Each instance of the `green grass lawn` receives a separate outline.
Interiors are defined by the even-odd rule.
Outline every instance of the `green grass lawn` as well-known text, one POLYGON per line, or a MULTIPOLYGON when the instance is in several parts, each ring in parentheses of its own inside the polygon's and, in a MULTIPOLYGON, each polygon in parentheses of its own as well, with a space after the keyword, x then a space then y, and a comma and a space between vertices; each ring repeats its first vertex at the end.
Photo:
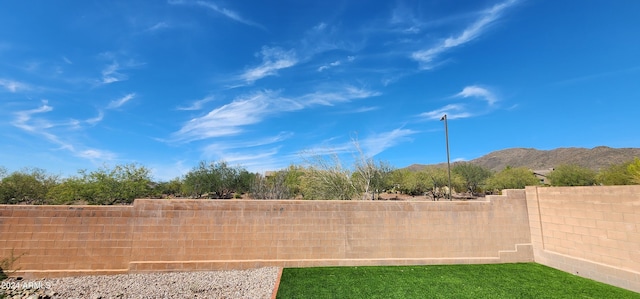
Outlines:
POLYGON ((404 266, 380 267, 331 267, 309 268, 284 268, 276 298, 443 298, 595 298, 640 298, 640 294, 570 274, 535 263, 514 264, 464 265, 404 266))

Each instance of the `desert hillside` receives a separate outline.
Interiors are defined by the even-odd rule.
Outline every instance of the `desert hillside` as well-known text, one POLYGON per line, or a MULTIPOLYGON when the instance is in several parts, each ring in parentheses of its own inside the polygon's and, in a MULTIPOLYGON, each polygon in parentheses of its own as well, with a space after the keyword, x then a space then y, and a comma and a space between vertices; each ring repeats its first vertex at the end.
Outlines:
MULTIPOLYGON (((514 148, 495 151, 469 162, 488 168, 494 171, 499 171, 503 169, 507 166, 518 167, 525 167, 536 170, 552 168, 564 164, 574 164, 596 170, 602 169, 614 164, 619 164, 631 160, 635 157, 640 157, 640 148, 612 148, 604 146, 601 146, 590 149, 584 148, 561 148, 550 150, 539 150, 531 148, 514 148)), ((423 165, 415 164, 406 168, 413 170, 418 170, 430 165, 423 165)))

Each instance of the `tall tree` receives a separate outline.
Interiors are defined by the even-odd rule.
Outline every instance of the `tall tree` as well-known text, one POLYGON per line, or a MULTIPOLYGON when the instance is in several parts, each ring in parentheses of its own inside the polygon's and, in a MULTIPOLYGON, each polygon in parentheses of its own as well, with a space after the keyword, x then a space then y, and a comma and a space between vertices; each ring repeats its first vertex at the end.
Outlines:
POLYGON ((82 183, 81 197, 86 200, 91 204, 109 205, 119 203, 131 203, 136 198, 147 197, 151 195, 151 185, 150 170, 143 166, 135 164, 126 164, 122 165, 117 165, 112 168, 105 166, 94 171, 90 172, 83 170, 79 171, 82 183))
POLYGON ((45 170, 37 168, 26 168, 22 170, 13 172, 7 176, 3 177, 0 183, 0 203, 9 203, 13 204, 18 203, 26 203, 41 204, 46 203, 46 193, 57 184, 59 180, 58 177, 47 173, 45 170))
POLYGON ((596 184, 596 172, 590 169, 576 165, 570 164, 565 164, 557 167, 547 176, 551 182, 551 186, 588 186, 596 184))
POLYGON ((607 168, 600 171, 597 175, 596 179, 598 184, 607 185, 627 185, 634 184, 633 176, 630 171, 629 166, 633 163, 630 161, 625 163, 612 165, 607 168))
POLYGON ((242 168, 238 167, 230 167, 225 161, 207 163, 206 161, 201 161, 198 165, 185 175, 183 183, 183 190, 186 195, 195 198, 200 198, 206 195, 208 198, 231 198, 234 192, 240 193, 248 191, 250 187, 250 183, 252 179, 252 175, 242 168))
POLYGON ((496 190, 500 191, 504 189, 523 189, 527 186, 539 185, 540 183, 539 179, 535 177, 534 173, 530 170, 524 167, 520 167, 514 168, 508 166, 498 173, 495 174, 487 180, 487 189, 492 190, 496 190))
POLYGON ((480 187, 492 174, 490 170, 481 166, 477 165, 467 162, 458 162, 460 163, 455 163, 451 171, 464 179, 466 191, 472 193, 476 193, 480 191, 480 187))
POLYGON ((628 171, 632 178, 632 181, 636 184, 640 184, 640 160, 637 156, 627 167, 628 171))

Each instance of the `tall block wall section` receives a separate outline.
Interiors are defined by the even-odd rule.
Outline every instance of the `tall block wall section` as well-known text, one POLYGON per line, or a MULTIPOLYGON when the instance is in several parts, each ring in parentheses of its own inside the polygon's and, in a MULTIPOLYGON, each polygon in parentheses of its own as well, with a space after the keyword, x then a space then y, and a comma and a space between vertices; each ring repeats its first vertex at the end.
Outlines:
POLYGON ((585 277, 635 291, 640 293, 640 186, 630 186, 559 187, 526 187, 526 196, 535 262, 585 277))
POLYGON ((522 262, 533 261, 524 190, 513 190, 503 196, 494 196, 485 201, 447 202, 298 201, 178 200, 157 200, 139 199, 131 206, 0 206, 0 255, 7 256, 12 252, 20 256, 15 266, 21 269, 17 274, 28 277, 159 271, 232 269, 266 266, 298 267, 317 266, 399 265, 522 262))

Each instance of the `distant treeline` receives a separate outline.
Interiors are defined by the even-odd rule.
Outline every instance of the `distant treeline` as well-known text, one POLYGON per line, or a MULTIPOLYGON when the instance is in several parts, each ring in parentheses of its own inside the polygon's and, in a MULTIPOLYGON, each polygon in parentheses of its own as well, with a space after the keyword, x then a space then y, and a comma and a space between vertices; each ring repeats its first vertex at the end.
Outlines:
MULTIPOLYGON (((316 156, 304 166, 292 165, 285 169, 264 174, 252 173, 240 166, 233 167, 222 161, 216 162, 202 161, 185 175, 166 182, 157 182, 152 179, 148 167, 136 164, 117 165, 113 167, 103 167, 93 171, 80 170, 76 176, 61 178, 42 169, 29 168, 9 173, 0 166, 0 204, 92 204, 97 205, 130 204, 136 198, 198 198, 219 199, 244 198, 261 199, 364 200, 378 200, 382 192, 425 196, 434 200, 446 197, 449 189, 447 168, 437 167, 428 167, 419 171, 394 168, 387 163, 362 157, 356 158, 352 167, 345 168, 337 156, 316 156)), ((545 182, 553 186, 623 185, 640 184, 640 159, 636 158, 625 163, 613 165, 598 172, 575 165, 559 165, 544 180, 526 168, 508 167, 496 173, 485 168, 468 162, 459 162, 452 165, 451 183, 454 193, 479 194, 498 193, 504 189, 519 189, 529 185, 541 185, 545 182)))

